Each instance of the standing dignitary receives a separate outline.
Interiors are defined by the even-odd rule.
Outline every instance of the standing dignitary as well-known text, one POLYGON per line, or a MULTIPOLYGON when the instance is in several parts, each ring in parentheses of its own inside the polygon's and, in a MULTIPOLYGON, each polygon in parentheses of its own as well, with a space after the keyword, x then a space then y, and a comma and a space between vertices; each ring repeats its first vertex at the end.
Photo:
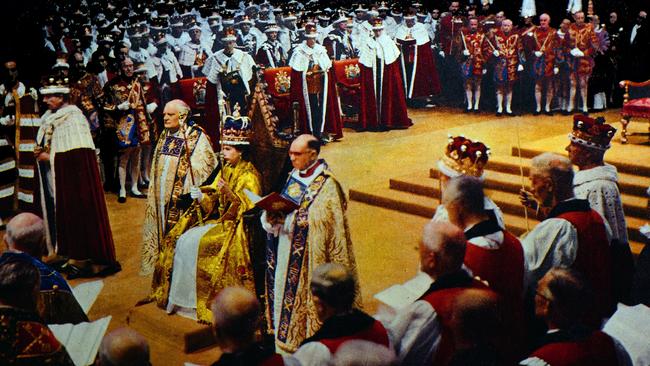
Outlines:
POLYGON ((577 105, 576 94, 579 87, 582 104, 582 112, 588 113, 588 102, 587 104, 589 78, 592 72, 594 64, 593 56, 597 49, 599 43, 595 32, 591 23, 585 23, 585 16, 584 12, 580 11, 574 14, 575 23, 569 27, 569 34, 568 45, 570 49, 570 54, 573 58, 572 69, 570 75, 570 97, 568 111, 572 113, 574 106, 577 105))
POLYGON ((323 41, 323 46, 326 48, 329 55, 332 60, 338 60, 355 58, 356 54, 356 51, 352 44, 351 32, 351 28, 348 27, 348 18, 343 14, 334 15, 332 26, 335 28, 327 35, 323 41))
POLYGON ((182 72, 184 78, 192 78, 201 76, 201 71, 207 58, 212 55, 211 47, 203 42, 202 37, 202 29, 197 23, 193 23, 191 27, 189 28, 190 40, 181 47, 178 59, 182 72))
POLYGON ((441 92, 440 84, 431 46, 431 42, 426 28, 424 24, 417 22, 416 14, 412 13, 404 16, 404 22, 396 28, 394 37, 400 52, 400 62, 402 75, 406 96, 410 102, 415 99, 426 99, 441 92))
POLYGON ((0 139, 0 152, 3 162, 0 166, 0 217, 7 217, 16 210, 40 213, 40 206, 38 202, 38 188, 35 159, 33 154, 34 142, 40 123, 40 117, 38 111, 38 94, 34 88, 27 88, 19 79, 17 64, 13 59, 4 63, 0 83, 0 128, 6 131, 4 143, 0 139), (13 144, 15 151, 11 148, 13 144))
POLYGON ((257 64, 266 68, 276 68, 285 66, 287 61, 287 52, 283 47, 278 38, 278 34, 281 29, 274 23, 270 23, 264 31, 267 38, 265 42, 261 44, 255 58, 257 64))
POLYGON ((467 112, 478 113, 480 104, 482 78, 486 71, 485 67, 486 61, 486 36, 479 28, 479 23, 478 18, 469 18, 468 27, 462 35, 464 61, 461 66, 462 71, 465 82, 465 91, 467 107, 467 112))
POLYGON ((566 148, 569 158, 579 169, 574 176, 574 192, 577 198, 588 200, 592 209, 600 213, 607 223, 612 231, 612 253, 615 296, 617 301, 626 301, 629 293, 634 268, 634 264, 630 250, 628 239, 627 229, 621 196, 618 186, 618 174, 615 166, 604 163, 604 154, 611 147, 610 142, 617 130, 610 125, 606 124, 603 117, 594 119, 586 116, 576 115, 573 121, 573 130, 569 135, 570 143, 566 148))
POLYGON ((554 78, 560 71, 557 65, 557 53, 560 46, 560 40, 555 29, 550 26, 551 17, 547 14, 542 14, 539 18, 540 25, 529 30, 523 35, 526 55, 528 59, 528 65, 532 68, 528 71, 532 74, 535 85, 534 91, 536 106, 535 115, 541 114, 542 108, 542 96, 545 89, 545 107, 544 112, 550 115, 554 92, 554 78))
POLYGON ((530 173, 532 192, 542 207, 550 209, 546 218, 535 227, 522 241, 527 267, 528 296, 534 295, 535 285, 551 268, 560 266, 576 269, 584 275, 594 289, 595 298, 592 321, 599 324, 600 318, 611 315, 614 308, 612 297, 612 266, 610 250, 610 241, 611 233, 602 216, 591 208, 587 200, 579 199, 574 196, 573 180, 574 174, 570 159, 551 153, 544 153, 532 159, 530 173))
POLYGON ((523 71, 523 65, 520 64, 523 54, 522 42, 519 34, 513 31, 513 22, 509 19, 504 19, 501 24, 501 28, 494 36, 492 44, 494 47, 493 54, 496 59, 494 73, 496 86, 497 116, 500 116, 504 111, 505 105, 505 113, 510 116, 513 115, 512 109, 513 87, 518 77, 518 72, 523 71))
POLYGON ((330 137, 325 134, 331 134, 333 138, 338 139, 343 137, 340 111, 334 79, 330 74, 332 63, 325 47, 317 43, 318 34, 314 26, 307 26, 304 36, 305 40, 293 49, 289 64, 291 68, 291 78, 290 101, 299 103, 299 109, 300 131, 308 132, 319 138, 329 141, 330 137))
MULTIPOLYGON (((328 168, 326 162, 318 157, 320 146, 319 140, 311 135, 301 135, 290 145, 289 156, 294 167, 281 193, 300 206, 286 215, 264 211, 261 218, 264 229, 274 237, 267 248, 267 322, 274 331, 277 348, 285 352, 294 352, 304 340, 312 336, 322 325, 318 317, 316 300, 311 295, 312 270, 321 264, 328 262, 343 264, 357 278, 356 264, 346 214, 347 198, 341 185, 328 168)), ((356 295, 355 303, 359 304, 360 300, 356 295)), ((353 290, 358 296, 358 289, 353 290)))
POLYGON ((374 18, 372 22, 373 36, 367 38, 361 46, 359 62, 361 71, 361 89, 360 93, 361 103, 359 118, 360 125, 363 129, 378 130, 385 130, 393 128, 407 128, 413 125, 407 114, 406 99, 398 60, 400 52, 394 41, 384 33, 383 21, 379 18, 374 18))
POLYGON ((172 100, 166 104, 163 113, 164 129, 159 139, 155 149, 152 163, 150 184, 143 229, 143 240, 141 270, 142 275, 152 274, 158 256, 161 243, 166 233, 173 227, 187 208, 181 196, 189 194, 191 187, 200 185, 205 182, 217 165, 217 159, 209 139, 203 130, 195 124, 189 118, 191 112, 189 106, 181 100, 172 100))
POLYGON ((94 145, 87 120, 79 108, 68 103, 70 90, 67 79, 49 77, 40 91, 49 110, 42 116, 42 124, 37 134, 35 153, 38 162, 41 181, 49 183, 41 187, 43 214, 47 222, 54 222, 55 231, 49 233, 50 240, 58 255, 69 259, 62 269, 72 278, 112 274, 122 269, 116 259, 115 250, 99 174, 94 145))

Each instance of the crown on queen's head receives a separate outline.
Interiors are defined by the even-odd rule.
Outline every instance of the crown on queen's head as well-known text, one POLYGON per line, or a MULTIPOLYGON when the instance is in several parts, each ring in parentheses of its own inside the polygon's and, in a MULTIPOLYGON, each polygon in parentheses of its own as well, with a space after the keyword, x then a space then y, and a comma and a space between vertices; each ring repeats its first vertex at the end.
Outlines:
POLYGON ((48 77, 43 81, 43 85, 39 90, 42 95, 61 94, 70 94, 69 82, 69 78, 58 75, 53 75, 48 77))
POLYGON ((248 117, 240 115, 240 108, 238 104, 235 104, 232 115, 225 116, 221 144, 230 145, 249 145, 253 133, 252 126, 248 117))
POLYGON ((371 23, 372 25, 372 29, 375 30, 379 30, 384 29, 384 26, 383 21, 381 18, 377 17, 375 18, 373 18, 371 23))
POLYGON ((573 142, 584 146, 590 148, 601 150, 608 150, 611 146, 611 141, 617 130, 610 125, 605 123, 604 117, 593 118, 582 115, 575 115, 573 119, 573 129, 568 138, 573 142))
POLYGON ((478 141, 474 141, 463 136, 453 136, 449 135, 448 142, 443 156, 437 164, 442 173, 452 178, 461 175, 467 175, 482 178, 485 165, 487 164, 491 150, 483 143, 478 141))

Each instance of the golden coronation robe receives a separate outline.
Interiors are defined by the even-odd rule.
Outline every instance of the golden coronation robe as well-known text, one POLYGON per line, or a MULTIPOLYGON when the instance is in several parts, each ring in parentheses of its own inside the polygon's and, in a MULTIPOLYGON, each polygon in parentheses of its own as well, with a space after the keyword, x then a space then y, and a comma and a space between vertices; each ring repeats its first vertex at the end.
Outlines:
POLYGON ((187 207, 182 206, 181 195, 188 194, 192 184, 199 186, 209 177, 217 165, 217 158, 208 137, 202 129, 196 125, 192 124, 186 129, 187 146, 180 130, 173 133, 166 129, 162 132, 155 149, 152 163, 143 230, 143 242, 140 275, 148 275, 153 273, 162 241, 167 233, 179 219, 187 207), (194 177, 194 183, 191 178, 189 163, 191 161, 194 177), (186 151, 186 145, 189 151, 189 160, 186 151))
POLYGON ((249 251, 249 242, 242 214, 255 207, 244 192, 244 188, 258 195, 261 193, 261 177, 251 162, 241 160, 234 166, 226 164, 209 186, 202 187, 206 194, 200 203, 202 215, 205 221, 203 225, 199 223, 196 204, 186 211, 181 218, 165 237, 155 268, 152 284, 152 300, 156 301, 159 307, 171 310, 174 305, 189 309, 196 309, 196 317, 203 322, 211 322, 210 301, 219 290, 231 286, 241 286, 255 292, 252 266, 249 251), (220 179, 224 180, 235 196, 231 197, 220 191, 217 185, 220 179), (198 240, 198 251, 196 247, 198 240))
MULTIPOLYGON (((277 349, 287 352, 295 352, 304 340, 314 334, 321 326, 310 289, 312 270, 321 264, 329 262, 339 263, 346 266, 358 277, 355 258, 346 215, 347 198, 341 185, 327 167, 323 160, 310 176, 303 177, 299 170, 293 170, 282 193, 294 197, 300 207, 285 217, 284 225, 270 225, 266 218, 266 212, 262 216, 262 224, 265 230, 278 239, 267 244, 266 305, 267 323, 275 335, 277 349)), ((356 306, 360 306, 361 301, 357 288, 356 306)))

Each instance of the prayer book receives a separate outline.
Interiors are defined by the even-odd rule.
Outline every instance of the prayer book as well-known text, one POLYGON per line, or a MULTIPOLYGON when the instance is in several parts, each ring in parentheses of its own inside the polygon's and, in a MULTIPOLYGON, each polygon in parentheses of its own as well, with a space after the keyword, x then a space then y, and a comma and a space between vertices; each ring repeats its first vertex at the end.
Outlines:
POLYGON ((619 341, 628 353, 634 366, 646 365, 650 365, 650 349, 648 341, 648 331, 650 328, 650 308, 642 304, 634 306, 629 306, 619 303, 616 311, 604 326, 603 331, 619 341))
POLYGON ((72 293, 86 314, 87 314, 92 306, 96 300, 104 285, 103 280, 97 280, 95 281, 87 282, 80 284, 72 289, 72 293))
POLYGON ((413 303, 425 293, 430 286, 432 282, 431 278, 426 274, 420 271, 418 274, 403 284, 396 284, 374 295, 374 298, 379 301, 392 312, 397 311, 413 303))
POLYGON ((77 366, 86 366, 94 363, 100 344, 111 320, 111 315, 92 322, 85 322, 74 325, 69 323, 67 324, 50 324, 48 326, 60 343, 64 345, 73 362, 77 366))
POLYGON ((263 209, 269 212, 279 212, 287 214, 299 208, 299 205, 289 198, 283 195, 276 192, 272 192, 271 194, 262 197, 250 191, 251 190, 244 189, 244 192, 254 205, 263 209))

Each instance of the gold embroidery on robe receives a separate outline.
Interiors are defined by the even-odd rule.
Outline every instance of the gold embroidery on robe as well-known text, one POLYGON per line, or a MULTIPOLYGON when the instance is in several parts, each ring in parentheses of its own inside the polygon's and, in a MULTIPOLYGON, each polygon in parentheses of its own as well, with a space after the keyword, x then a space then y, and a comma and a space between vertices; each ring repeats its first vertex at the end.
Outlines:
MULTIPOLYGON (((219 219, 207 221, 203 224, 217 224, 200 239, 197 264, 197 318, 201 321, 210 322, 212 317, 209 307, 209 302, 219 290, 229 286, 242 286, 255 292, 248 237, 243 223, 243 214, 254 206, 243 192, 245 188, 256 194, 261 194, 260 175, 250 162, 241 161, 235 166, 225 165, 212 184, 201 189, 207 192, 200 205, 204 218, 212 214, 218 214, 219 219), (219 192, 217 184, 220 179, 224 180, 234 193, 239 204, 235 203, 223 193, 219 192)), ((152 300, 156 301, 159 307, 167 308, 175 248, 178 238, 189 229, 199 225, 195 203, 191 208, 187 210, 164 238, 156 265, 152 285, 152 300)))

